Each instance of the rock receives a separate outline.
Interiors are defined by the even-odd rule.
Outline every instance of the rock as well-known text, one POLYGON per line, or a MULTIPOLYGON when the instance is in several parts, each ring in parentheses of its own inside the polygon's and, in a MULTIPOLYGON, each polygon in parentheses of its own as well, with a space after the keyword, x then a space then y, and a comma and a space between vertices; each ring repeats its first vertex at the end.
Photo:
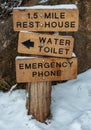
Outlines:
MULTIPOLYGON (((91 11, 90 6, 91 8, 91 2, 88 0, 65 0, 67 1, 63 0, 50 0, 47 2, 43 4, 47 4, 45 5, 49 4, 53 5, 58 4, 69 4, 76 3, 79 9, 79 19, 80 17, 79 24, 79 29, 77 32, 71 33, 63 33, 66 35, 71 35, 73 36, 75 40, 74 51, 76 54, 78 58, 78 73, 84 72, 86 70, 90 68, 91 68, 91 11)), ((15 58, 18 54, 17 53, 18 35, 18 33, 13 31, 13 21, 12 16, 10 16, 8 17, 3 19, 0 24, 0 89, 2 85, 3 87, 4 85, 5 90, 9 90, 6 88, 11 88, 9 87, 16 83, 15 72, 15 58)), ((29 2, 31 3, 28 3, 28 6, 32 4, 33 6, 33 3, 29 2)), ((34 1, 34 3, 35 5, 36 1, 34 1)))
MULTIPOLYGON (((17 33, 13 31, 13 21, 12 17, 10 17, 6 20, 4 20, 4 22, 0 24, 0 31, 1 29, 0 34, 0 83, 2 80, 9 85, 11 85, 15 83, 15 58, 17 54, 17 47, 18 37, 17 33)), ((0 87, 2 85, 1 83, 0 87)), ((5 85, 6 87, 8 86, 6 85, 5 85)))

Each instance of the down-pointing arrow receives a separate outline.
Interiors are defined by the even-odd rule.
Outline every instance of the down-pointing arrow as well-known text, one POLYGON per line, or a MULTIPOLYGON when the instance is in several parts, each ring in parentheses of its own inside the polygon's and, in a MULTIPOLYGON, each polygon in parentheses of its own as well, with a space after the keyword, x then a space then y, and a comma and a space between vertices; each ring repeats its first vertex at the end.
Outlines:
POLYGON ((34 42, 30 40, 28 40, 21 43, 23 44, 23 45, 29 49, 31 48, 29 47, 34 47, 34 42))

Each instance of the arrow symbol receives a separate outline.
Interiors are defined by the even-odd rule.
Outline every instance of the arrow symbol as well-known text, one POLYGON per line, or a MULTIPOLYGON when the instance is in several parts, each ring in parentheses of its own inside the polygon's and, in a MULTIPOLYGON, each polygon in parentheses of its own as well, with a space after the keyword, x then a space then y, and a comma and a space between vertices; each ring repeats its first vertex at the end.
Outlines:
POLYGON ((34 42, 30 40, 28 40, 21 43, 23 44, 23 45, 29 49, 31 48, 29 47, 34 47, 34 42))

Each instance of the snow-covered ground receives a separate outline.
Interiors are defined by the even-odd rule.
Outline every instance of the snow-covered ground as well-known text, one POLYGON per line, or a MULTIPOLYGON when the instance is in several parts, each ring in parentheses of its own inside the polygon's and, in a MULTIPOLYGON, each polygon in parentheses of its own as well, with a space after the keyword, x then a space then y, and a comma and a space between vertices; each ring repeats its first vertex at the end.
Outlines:
POLYGON ((91 69, 89 69, 89 70, 79 75, 77 79, 68 81, 65 83, 61 83, 57 85, 53 86, 52 90, 51 99, 51 106, 52 119, 46 121, 47 123, 48 124, 42 123, 41 123, 32 118, 32 116, 27 116, 27 111, 25 107, 26 101, 26 92, 23 90, 18 90, 6 93, 0 92, 0 130, 91 130, 91 69))

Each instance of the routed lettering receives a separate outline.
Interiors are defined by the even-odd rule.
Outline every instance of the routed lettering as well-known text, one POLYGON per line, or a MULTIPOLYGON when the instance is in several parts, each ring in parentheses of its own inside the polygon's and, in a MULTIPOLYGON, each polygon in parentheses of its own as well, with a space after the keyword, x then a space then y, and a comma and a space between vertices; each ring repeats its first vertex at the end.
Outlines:
POLYGON ((42 77, 55 76, 61 76, 61 70, 56 70, 58 71, 48 71, 42 72, 44 71, 40 71, 36 72, 38 71, 33 71, 32 74, 33 77, 39 76, 37 77, 42 77))
POLYGON ((29 32, 23 33, 25 32, 20 32, 19 34, 19 38, 18 51, 19 53, 28 54, 47 56, 63 57, 68 58, 72 57, 72 54, 74 41, 73 37, 69 36, 53 35, 46 34, 34 33, 29 32))
POLYGON ((59 39, 57 38, 53 38, 49 37, 51 38, 43 37, 39 37, 39 42, 45 44, 43 43, 50 44, 56 44, 54 45, 58 44, 59 45, 70 46, 70 40, 67 40, 59 38, 59 39))
POLYGON ((76 78, 77 74, 77 58, 66 59, 64 58, 29 58, 29 56, 27 60, 26 58, 24 59, 16 59, 16 71, 17 81, 20 82, 27 82, 48 81, 52 81, 65 80, 69 79, 76 78))
POLYGON ((24 69, 24 64, 19 64, 19 69, 24 69))
POLYGON ((69 31, 73 32, 78 30, 79 13, 77 8, 73 9, 61 9, 57 8, 59 9, 54 8, 48 9, 33 9, 29 8, 25 9, 22 13, 21 9, 17 8, 15 9, 14 7, 13 13, 14 29, 15 31, 19 31, 24 29, 24 30, 28 31, 47 32, 51 31, 52 32, 56 31, 59 32, 65 32, 63 31, 71 32, 69 31), (24 15, 23 13, 24 11, 24 15))
POLYGON ((53 22, 48 21, 50 22, 45 22, 44 25, 45 28, 49 27, 52 28, 75 28, 76 26, 76 25, 75 21, 70 21, 72 22, 68 21, 64 21, 60 22, 59 21, 57 22, 53 21, 53 22))
POLYGON ((52 48, 47 46, 48 47, 38 46, 39 48, 39 52, 43 52, 49 54, 47 53, 56 54, 66 54, 66 56, 69 52, 69 49, 63 48, 59 48, 57 49, 53 47, 52 48))
POLYGON ((64 19, 65 17, 65 12, 60 12, 59 14, 56 12, 45 12, 44 14, 44 18, 47 19, 64 19))
POLYGON ((29 22, 16 22, 16 27, 19 28, 37 28, 41 27, 50 28, 75 28, 76 24, 75 21, 69 22, 71 21, 66 21, 62 22, 64 21, 60 22, 54 22, 56 21, 50 22, 51 21, 47 22, 45 21, 42 23, 38 21, 33 22, 33 21, 29 22))
POLYGON ((71 61, 66 62, 68 61, 64 62, 53 62, 47 63, 49 62, 41 63, 28 63, 30 64, 26 63, 25 64, 21 63, 23 64, 19 64, 19 69, 39 69, 43 68, 41 69, 46 68, 54 68, 67 67, 72 67, 73 61, 69 62, 71 61))

